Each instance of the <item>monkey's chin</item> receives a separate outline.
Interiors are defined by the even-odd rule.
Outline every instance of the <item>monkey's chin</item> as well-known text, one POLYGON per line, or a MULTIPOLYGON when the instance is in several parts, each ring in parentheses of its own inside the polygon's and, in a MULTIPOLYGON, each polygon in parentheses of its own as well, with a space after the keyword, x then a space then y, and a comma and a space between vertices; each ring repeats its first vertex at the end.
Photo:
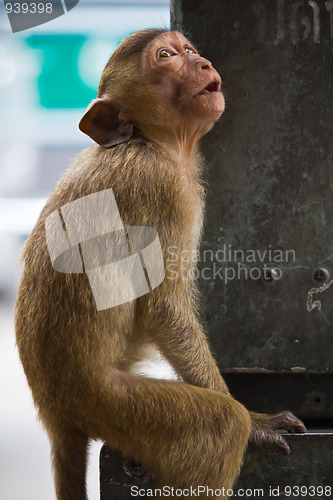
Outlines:
POLYGON ((202 105, 213 108, 213 107, 217 110, 222 114, 225 108, 225 102, 223 94, 219 91, 215 91, 215 92, 206 93, 204 94, 200 94, 194 97, 202 104, 202 105))
POLYGON ((207 117, 208 120, 214 122, 219 119, 224 111, 225 107, 225 101, 222 92, 212 92, 212 93, 200 95, 197 100, 198 108, 201 108, 199 112, 201 117, 207 117))

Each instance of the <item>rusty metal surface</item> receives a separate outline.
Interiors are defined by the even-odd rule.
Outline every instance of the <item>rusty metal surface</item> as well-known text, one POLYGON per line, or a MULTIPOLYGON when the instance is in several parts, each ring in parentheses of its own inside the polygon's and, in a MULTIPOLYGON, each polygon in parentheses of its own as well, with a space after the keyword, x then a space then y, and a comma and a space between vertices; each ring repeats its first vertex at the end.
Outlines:
MULTIPOLYGON (((291 455, 287 457, 273 447, 262 449, 251 445, 247 451, 239 479, 233 489, 236 498, 256 498, 267 499, 275 497, 282 498, 302 498, 306 500, 320 499, 325 500, 333 497, 333 433, 318 433, 317 434, 295 435, 285 435, 292 451, 291 455), (240 489, 244 490, 242 495, 237 493, 240 489), (300 494, 297 495, 297 486, 300 494), (248 490, 248 494, 244 493, 248 490)), ((143 480, 131 475, 124 470, 122 457, 105 446, 101 450, 100 466, 101 486, 101 500, 124 500, 132 498, 139 489, 144 495, 139 498, 148 498, 153 496, 146 490, 153 490, 156 485, 146 472, 143 480), (130 490, 132 486, 138 487, 134 492, 130 490)))
POLYGON ((319 373, 333 372, 333 286, 329 287, 333 276, 333 141, 332 137, 333 111, 333 3, 328 1, 250 0, 195 2, 188 0, 176 0, 174 7, 174 27, 180 26, 197 45, 201 53, 212 61, 222 76, 226 99, 226 111, 211 133, 204 140, 203 147, 208 166, 205 177, 208 181, 207 208, 200 266, 200 286, 202 291, 207 331, 221 368, 247 367, 255 371, 262 369, 291 372, 299 369, 319 373), (321 311, 316 307, 310 310, 316 300, 321 300, 321 311), (235 279, 226 280, 235 271, 235 279))

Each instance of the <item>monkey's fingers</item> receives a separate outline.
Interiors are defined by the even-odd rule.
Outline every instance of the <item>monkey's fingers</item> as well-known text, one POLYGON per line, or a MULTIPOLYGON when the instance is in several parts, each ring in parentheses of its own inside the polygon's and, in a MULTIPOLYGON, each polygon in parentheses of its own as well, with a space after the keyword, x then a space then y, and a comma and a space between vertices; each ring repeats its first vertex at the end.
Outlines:
POLYGON ((249 441, 261 446, 268 445, 266 444, 274 445, 280 448, 285 455, 289 455, 291 453, 290 448, 287 442, 284 437, 280 434, 271 429, 257 426, 254 426, 252 432, 250 436, 249 441))
POLYGON ((285 455, 290 455, 291 451, 289 446, 287 442, 283 436, 282 435, 275 432, 274 433, 274 439, 273 437, 274 444, 278 446, 285 455))
POLYGON ((284 412, 277 414, 271 416, 268 421, 269 426, 274 430, 280 429, 284 429, 291 433, 306 433, 307 431, 305 426, 302 421, 298 419, 295 415, 288 411, 284 411, 284 412))

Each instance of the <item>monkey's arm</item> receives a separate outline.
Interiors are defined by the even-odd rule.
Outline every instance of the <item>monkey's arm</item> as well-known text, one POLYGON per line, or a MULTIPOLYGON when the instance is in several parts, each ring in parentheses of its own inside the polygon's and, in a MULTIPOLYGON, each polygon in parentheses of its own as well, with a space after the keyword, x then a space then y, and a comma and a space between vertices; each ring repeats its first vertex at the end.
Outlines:
POLYGON ((170 303, 167 299, 161 305, 154 319, 154 331, 155 329, 154 341, 161 352, 186 383, 200 387, 212 389, 229 395, 229 391, 220 373, 216 363, 211 353, 206 337, 200 324, 185 297, 182 304, 183 305, 170 303))
MULTIPOLYGON (((185 382, 201 387, 209 388, 229 395, 227 386, 221 375, 209 348, 204 332, 194 314, 184 314, 187 308, 182 308, 182 314, 177 313, 177 307, 164 302, 156 324, 158 328, 155 340, 158 347, 185 382)), ((274 414, 269 414, 250 412, 252 423, 252 428, 249 441, 261 446, 265 444, 276 444, 286 455, 290 454, 290 448, 283 436, 276 431, 280 429, 284 429, 291 433, 306 433, 306 428, 302 422, 290 412, 286 411, 274 414)))

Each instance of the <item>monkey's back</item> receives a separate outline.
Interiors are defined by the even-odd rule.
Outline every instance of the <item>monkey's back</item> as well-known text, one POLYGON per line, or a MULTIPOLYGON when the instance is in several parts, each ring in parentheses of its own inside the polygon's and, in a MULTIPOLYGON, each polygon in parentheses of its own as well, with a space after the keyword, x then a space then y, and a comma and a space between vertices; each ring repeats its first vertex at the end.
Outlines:
POLYGON ((45 407, 50 411, 50 401, 54 401, 52 412, 69 405, 73 408, 73 398, 69 399, 67 395, 68 387, 75 387, 78 404, 87 398, 91 381, 105 377, 106 367, 120 366, 129 343, 135 344, 135 336, 144 334, 140 330, 140 304, 145 303, 146 312, 157 306, 158 297, 168 292, 165 284, 160 285, 152 297, 146 297, 101 311, 97 310, 87 275, 83 274, 57 272, 52 266, 48 251, 45 230, 45 221, 49 215, 66 204, 93 193, 112 188, 123 224, 135 226, 149 226, 156 229, 160 239, 163 253, 168 246, 187 249, 193 244, 193 221, 189 217, 195 207, 192 219, 197 219, 202 209, 202 189, 195 180, 189 197, 184 196, 181 172, 177 173, 178 166, 155 146, 140 139, 134 139, 127 143, 108 150, 95 145, 82 153, 64 175, 49 198, 23 250, 24 270, 16 304, 15 319, 17 344, 22 363, 36 403, 42 414, 45 407))

